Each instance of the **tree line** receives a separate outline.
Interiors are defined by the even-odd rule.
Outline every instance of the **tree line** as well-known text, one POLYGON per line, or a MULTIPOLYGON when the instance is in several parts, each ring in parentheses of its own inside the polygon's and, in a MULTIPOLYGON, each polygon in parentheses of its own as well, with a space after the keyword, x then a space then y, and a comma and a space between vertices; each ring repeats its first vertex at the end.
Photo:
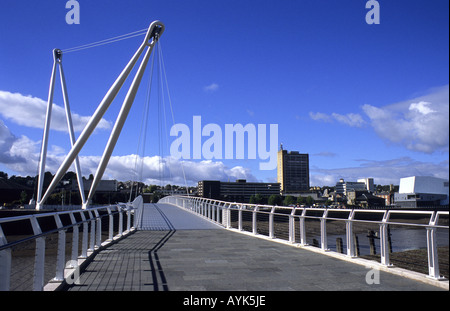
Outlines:
POLYGON ((296 197, 289 195, 286 196, 276 195, 275 194, 268 197, 265 197, 259 194, 251 196, 249 200, 249 204, 265 204, 274 206, 276 205, 280 206, 303 205, 312 206, 315 202, 312 196, 302 197, 303 196, 296 197))

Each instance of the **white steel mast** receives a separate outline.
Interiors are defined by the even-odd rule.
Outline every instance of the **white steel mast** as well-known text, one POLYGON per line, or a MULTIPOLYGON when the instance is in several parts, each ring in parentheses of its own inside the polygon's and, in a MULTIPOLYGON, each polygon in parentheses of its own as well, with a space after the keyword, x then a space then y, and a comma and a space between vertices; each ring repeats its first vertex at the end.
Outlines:
MULTIPOLYGON (((150 24, 144 40, 140 46, 106 94, 77 140, 60 166, 48 188, 42 197, 38 194, 36 209, 40 208, 48 198, 53 190, 76 158, 89 137, 93 132, 108 108, 118 93, 133 68, 146 47, 148 48, 132 83, 129 89, 115 124, 96 173, 87 199, 83 203, 83 210, 87 207, 103 174, 124 124, 127 116, 135 97, 150 55, 154 46, 164 31, 165 27, 163 23, 159 21, 155 21, 150 24)), ((42 190, 39 186, 43 181, 43 177, 42 170, 45 169, 45 163, 48 135, 48 130, 50 123, 51 107, 47 109, 47 114, 40 163, 40 179, 38 188, 42 190)), ((54 64, 51 81, 51 86, 49 94, 49 102, 52 102, 53 96, 52 84, 54 83, 54 75, 56 71, 56 64, 54 64)))

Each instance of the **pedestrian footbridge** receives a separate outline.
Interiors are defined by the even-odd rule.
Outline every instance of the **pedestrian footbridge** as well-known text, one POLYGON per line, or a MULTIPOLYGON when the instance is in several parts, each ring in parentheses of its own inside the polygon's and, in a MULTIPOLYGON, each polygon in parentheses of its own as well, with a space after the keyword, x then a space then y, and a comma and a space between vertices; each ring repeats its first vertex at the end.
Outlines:
MULTIPOLYGON (((297 209, 289 209, 289 213, 283 213, 261 206, 255 208, 223 202, 216 202, 184 197, 166 197, 156 204, 143 204, 142 200, 112 207, 39 214, 6 220, 0 219, 1 240, 0 247, 0 273, 2 290, 131 291, 265 291, 384 290, 388 291, 417 290, 448 290, 448 281, 374 261, 344 254, 323 247, 323 238, 318 248, 306 242, 305 231, 297 209), (32 234, 11 240, 11 222, 30 223, 32 234), (28 286, 22 285, 25 280, 24 271, 28 271, 28 286), (23 243, 33 244, 32 249, 26 251, 23 243), (20 265, 28 260, 28 266, 20 270, 20 265), (285 238, 283 234, 280 223, 286 226, 285 238), (53 219, 55 227, 51 227, 49 218, 53 219)), ((322 234, 327 229, 322 222, 322 234)), ((345 245, 351 252, 353 247, 345 245)))

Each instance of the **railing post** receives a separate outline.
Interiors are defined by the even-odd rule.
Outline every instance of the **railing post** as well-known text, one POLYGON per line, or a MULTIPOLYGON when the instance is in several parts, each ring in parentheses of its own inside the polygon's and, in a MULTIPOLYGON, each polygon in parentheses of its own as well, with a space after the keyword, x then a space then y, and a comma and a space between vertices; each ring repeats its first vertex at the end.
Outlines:
POLYGON ((321 218, 320 217, 321 231, 321 248, 324 252, 325 251, 329 250, 327 246, 327 239, 326 222, 327 218, 328 210, 325 210, 321 218))
POLYGON ((257 216, 259 208, 259 206, 255 206, 255 207, 252 213, 252 232, 255 236, 257 233, 257 216))
MULTIPOLYGON (((38 237, 36 239, 35 262, 34 266, 34 270, 33 291, 42 291, 44 284, 44 278, 45 256, 45 237, 38 237)), ((41 229, 35 216, 30 218, 30 220, 34 235, 38 235, 42 234, 41 229)))
POLYGON ((83 211, 81 211, 80 214, 83 224, 82 246, 81 254, 80 258, 83 259, 87 258, 87 254, 89 246, 88 247, 89 229, 89 224, 83 211))
POLYGON ((211 204, 211 200, 208 200, 207 203, 207 218, 210 219, 212 218, 211 213, 212 208, 211 204))
POLYGON ((117 206, 117 207, 119 214, 119 218, 118 235, 121 236, 123 235, 123 211, 121 207, 119 206, 117 206))
POLYGON ((89 247, 88 251, 94 252, 95 248, 96 224, 96 220, 91 210, 88 211, 89 215, 90 225, 90 230, 89 247))
POLYGON ((212 201, 212 213, 211 220, 217 222, 217 217, 218 203, 216 201, 212 201))
POLYGON ((427 244, 428 264, 428 268, 429 272, 428 277, 435 279, 444 279, 440 275, 439 263, 438 259, 436 233, 436 228, 434 227, 438 222, 439 213, 435 212, 430 219, 429 223, 430 227, 426 227, 427 233, 427 244))
POLYGON ((224 225, 228 230, 231 226, 231 213, 230 206, 231 208, 231 203, 228 203, 228 207, 227 205, 223 210, 223 223, 224 225))
POLYGON ((73 226, 72 229, 72 249, 70 267, 68 268, 76 268, 78 267, 78 263, 77 258, 78 258, 79 238, 79 226, 74 224, 77 222, 72 211, 69 215, 73 226))
MULTIPOLYGON (((11 264, 11 249, 9 248, 1 251, 0 252, 0 291, 9 291, 10 287, 11 264)), ((5 245, 7 244, 7 240, 6 237, 3 232, 1 225, 0 226, 0 246, 5 245)))
POLYGON ((216 202, 216 208, 217 206, 216 213, 216 222, 220 224, 221 223, 221 219, 222 205, 220 202, 216 202))
POLYGON ((356 257, 355 254, 355 246, 353 240, 353 224, 354 210, 352 210, 347 220, 346 221, 346 240, 347 256, 352 257, 356 257))
POLYGON ((97 208, 96 210, 95 208, 94 212, 97 219, 96 222, 96 237, 95 248, 100 248, 101 244, 101 237, 102 227, 102 223, 100 215, 97 208))
MULTIPOLYGON (((114 225, 113 221, 113 217, 112 212, 110 207, 105 208, 107 209, 109 221, 108 240, 108 241, 112 241, 113 239, 113 225, 114 225)), ((101 240, 100 243, 101 245, 101 240)))
POLYGON ((53 280, 59 282, 64 280, 65 257, 65 247, 66 237, 65 230, 61 229, 63 225, 60 218, 57 212, 54 216, 54 217, 58 230, 57 256, 56 267, 56 274, 53 280))
MULTIPOLYGON (((127 208, 127 232, 129 232, 131 228, 131 209, 127 208)), ((136 215, 136 214, 137 213, 133 214, 136 215)))
POLYGON ((269 238, 274 238, 274 215, 275 207, 272 207, 269 216, 269 238))
POLYGON ((306 209, 303 209, 302 213, 300 216, 300 244, 303 246, 307 245, 306 238, 305 218, 306 214, 306 209))
POLYGON ((427 244, 428 264, 429 276, 430 278, 439 279, 440 277, 439 265, 438 258, 437 250, 436 235, 436 229, 432 227, 428 227, 426 228, 427 232, 427 244))
POLYGON ((386 211, 380 224, 380 248, 381 264, 386 266, 390 266, 389 254, 388 239, 388 232, 387 228, 388 224, 387 224, 389 217, 389 213, 390 212, 386 211))
POLYGON ((238 230, 241 231, 243 230, 242 221, 242 211, 244 206, 242 205, 244 204, 240 204, 239 206, 238 213, 238 230))
POLYGON ((295 217, 294 219, 295 212, 295 208, 292 208, 291 214, 289 216, 289 242, 291 243, 295 243, 295 217))

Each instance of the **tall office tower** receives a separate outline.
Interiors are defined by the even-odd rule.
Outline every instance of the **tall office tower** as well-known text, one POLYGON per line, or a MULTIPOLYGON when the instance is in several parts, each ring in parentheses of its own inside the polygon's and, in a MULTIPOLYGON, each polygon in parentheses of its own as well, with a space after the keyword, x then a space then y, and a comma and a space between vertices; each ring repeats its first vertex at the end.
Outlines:
POLYGON ((282 144, 277 156, 278 160, 277 171, 277 180, 281 185, 281 191, 283 194, 294 193, 298 193, 302 191, 309 191, 309 154, 301 154, 297 151, 291 151, 283 150, 282 144))

